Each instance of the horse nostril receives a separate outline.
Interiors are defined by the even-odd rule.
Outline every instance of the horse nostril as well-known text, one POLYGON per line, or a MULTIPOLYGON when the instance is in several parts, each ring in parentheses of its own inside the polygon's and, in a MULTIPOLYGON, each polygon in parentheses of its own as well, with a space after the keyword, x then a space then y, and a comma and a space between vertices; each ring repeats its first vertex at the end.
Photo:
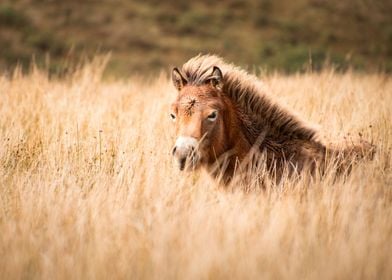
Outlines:
POLYGON ((172 151, 172 155, 174 155, 177 149, 177 147, 174 147, 172 151))
POLYGON ((179 159, 179 167, 181 171, 184 170, 186 161, 186 157, 179 159))

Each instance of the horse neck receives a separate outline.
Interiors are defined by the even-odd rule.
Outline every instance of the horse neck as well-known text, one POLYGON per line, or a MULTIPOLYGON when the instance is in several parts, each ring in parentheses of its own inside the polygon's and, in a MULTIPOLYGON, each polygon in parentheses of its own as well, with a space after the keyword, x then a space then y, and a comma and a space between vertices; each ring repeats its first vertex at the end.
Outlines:
POLYGON ((291 112, 287 111, 277 104, 272 102, 265 97, 262 103, 262 105, 258 112, 253 114, 248 112, 245 112, 243 108, 239 107, 236 108, 236 114, 239 121, 242 133, 251 147, 257 145, 262 145, 262 143, 271 142, 281 143, 294 140, 299 141, 313 142, 316 131, 308 127, 291 112))
POLYGON ((248 153, 250 149, 252 144, 249 140, 246 133, 243 128, 243 119, 236 106, 231 100, 227 99, 225 103, 227 104, 227 114, 225 122, 225 141, 226 151, 229 152, 233 155, 232 158, 237 158, 242 159, 248 153))

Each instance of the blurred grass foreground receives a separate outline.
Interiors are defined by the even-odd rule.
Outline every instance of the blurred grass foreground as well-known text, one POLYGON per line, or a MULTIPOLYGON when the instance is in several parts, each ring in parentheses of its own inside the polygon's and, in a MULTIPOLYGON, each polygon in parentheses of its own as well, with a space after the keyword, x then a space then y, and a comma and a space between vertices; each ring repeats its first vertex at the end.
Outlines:
POLYGON ((200 53, 216 53, 243 66, 291 72, 307 69, 318 70, 326 63, 343 70, 349 67, 360 70, 381 71, 392 72, 392 2, 387 0, 372 1, 368 0, 349 0, 345 1, 333 0, 300 0, 296 1, 282 0, 260 0, 188 1, 126 0, 102 1, 86 0, 82 1, 28 0, 2 0, 0 4, 0 70, 10 70, 17 64, 27 69, 32 59, 40 66, 47 66, 52 73, 60 73, 66 69, 70 62, 99 53, 112 53, 112 58, 107 68, 108 73, 118 76, 154 71, 180 64, 190 57, 200 53))

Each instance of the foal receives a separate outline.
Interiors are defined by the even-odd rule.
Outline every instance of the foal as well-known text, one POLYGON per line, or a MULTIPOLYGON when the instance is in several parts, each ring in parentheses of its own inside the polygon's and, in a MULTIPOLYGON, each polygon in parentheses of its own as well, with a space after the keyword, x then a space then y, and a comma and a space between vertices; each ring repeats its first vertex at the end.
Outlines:
POLYGON ((292 113, 284 109, 270 99, 263 89, 263 85, 257 78, 234 66, 224 62, 218 57, 210 55, 200 55, 191 59, 183 65, 182 69, 174 68, 172 74, 172 80, 178 92, 177 98, 172 105, 170 115, 175 124, 177 137, 172 153, 176 160, 180 170, 193 170, 202 166, 207 168, 213 176, 220 176, 226 184, 233 178, 237 168, 247 160, 251 154, 262 155, 268 171, 279 181, 286 169, 291 174, 300 172, 307 168, 313 174, 316 170, 323 171, 326 167, 327 158, 335 158, 338 169, 342 169, 346 162, 351 162, 350 158, 356 157, 360 158, 373 153, 373 147, 367 143, 347 147, 341 150, 326 147, 321 141, 317 140, 317 131, 307 126, 292 113))

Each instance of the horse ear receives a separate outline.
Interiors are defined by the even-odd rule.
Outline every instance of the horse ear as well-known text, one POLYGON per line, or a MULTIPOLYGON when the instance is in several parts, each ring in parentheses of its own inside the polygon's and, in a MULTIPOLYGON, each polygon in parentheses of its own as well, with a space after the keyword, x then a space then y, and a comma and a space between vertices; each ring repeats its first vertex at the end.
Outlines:
POLYGON ((186 79, 183 76, 177 67, 174 67, 172 71, 172 80, 174 85, 179 92, 187 83, 186 79))
POLYGON ((219 67, 215 66, 214 65, 213 70, 211 76, 208 78, 206 82, 211 84, 214 87, 218 89, 222 89, 223 85, 223 76, 222 72, 219 67))

